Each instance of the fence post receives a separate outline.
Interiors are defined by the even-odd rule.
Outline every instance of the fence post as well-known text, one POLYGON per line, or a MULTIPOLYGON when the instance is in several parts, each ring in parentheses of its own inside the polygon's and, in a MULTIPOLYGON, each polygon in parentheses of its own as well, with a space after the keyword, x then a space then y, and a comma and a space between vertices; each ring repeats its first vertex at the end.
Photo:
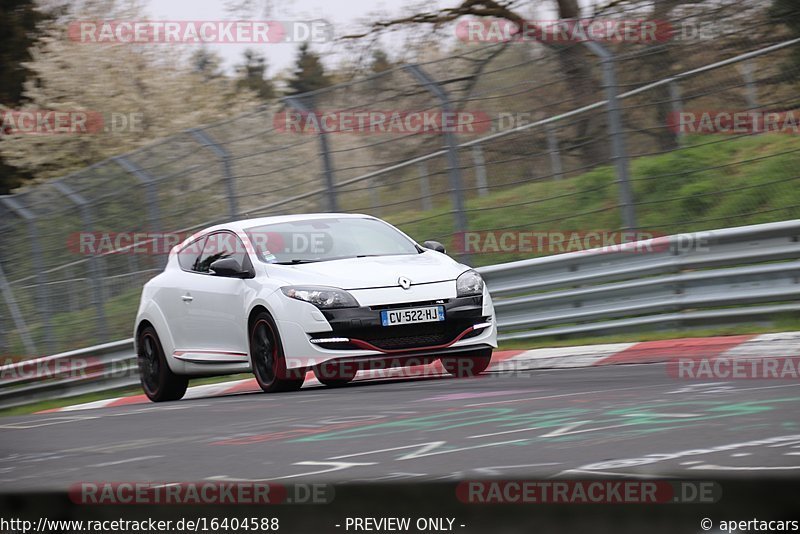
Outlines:
POLYGON ((615 70, 615 59, 612 53, 595 41, 585 41, 584 44, 596 55, 601 59, 609 122, 609 135, 611 139, 612 151, 612 158, 615 164, 620 197, 623 225, 626 230, 633 230, 637 228, 634 203, 629 178, 629 165, 627 153, 625 146, 622 121, 617 92, 618 87, 615 70))
MULTIPOLYGON (((156 187, 157 179, 151 175, 130 160, 123 156, 113 157, 113 159, 121 168, 136 178, 141 183, 146 187, 148 227, 149 231, 155 234, 160 231, 160 217, 158 203, 158 196, 156 187)), ((162 266, 166 264, 166 259, 162 261, 159 257, 156 262, 162 266)))
MULTIPOLYGON (((92 303, 95 309, 96 317, 96 328, 97 342, 100 343, 104 341, 104 336, 108 333, 105 314, 103 298, 103 276, 101 272, 100 259, 97 255, 93 254, 88 258, 92 292, 92 303)), ((57 180, 52 182, 53 187, 79 208, 83 229, 88 232, 92 231, 93 223, 93 219, 89 202, 81 195, 75 191, 61 180, 57 180)))
POLYGON ((546 135, 549 155, 551 166, 551 175, 557 180, 563 179, 563 170, 559 145, 557 137, 551 124, 548 123, 544 126, 546 135))
POLYGON ((235 191, 235 184, 231 169, 230 158, 230 154, 224 147, 213 140, 206 132, 198 128, 189 130, 191 134, 202 146, 211 149, 221 162, 226 185, 226 190, 228 198, 230 219, 236 219, 238 212, 237 201, 235 191))
MULTIPOLYGON (((323 171, 325 184, 327 195, 328 211, 333 212, 338 212, 338 205, 334 177, 334 171, 326 132, 320 126, 318 135, 320 150, 323 162, 323 171)), ((303 96, 292 96, 284 98, 284 101, 291 107, 302 113, 313 113, 314 106, 313 99, 313 95, 307 95, 303 96), (303 100, 306 99, 311 102, 311 110, 303 100)))
POLYGON ((14 297, 13 292, 6 278, 1 264, 0 267, 0 289, 5 300, 15 326, 18 331, 23 345, 29 356, 36 356, 36 347, 31 337, 27 326, 14 297))
POLYGON ((418 163, 420 178, 420 190, 422 209, 424 211, 428 211, 432 209, 432 203, 430 183, 427 164, 424 160, 418 163))
MULTIPOLYGON (((8 354, 10 347, 9 343, 7 341, 7 330, 5 324, 5 316, 0 313, 0 354, 8 354)), ((2 287, 2 282, 0 282, 0 287, 2 287)))
POLYGON ((377 179, 373 185, 373 180, 366 181, 369 194, 371 208, 372 214, 376 216, 380 216, 380 196, 378 190, 377 179))
MULTIPOLYGON (((455 136, 450 128, 444 128, 444 133, 446 145, 449 171, 448 173, 454 214, 455 232, 462 235, 467 231, 467 226, 458 153, 458 144, 455 136)), ((453 111, 451 103, 445 91, 416 64, 411 64, 404 67, 441 102, 442 111, 445 116, 453 116, 453 111)), ((461 259, 467 264, 470 257, 466 254, 462 254, 461 259)))
POLYGON ((479 196, 486 196, 488 192, 487 174, 486 172, 484 155, 480 144, 475 144, 472 148, 472 156, 475 172, 476 185, 479 196))
POLYGON ((148 205, 148 224, 150 231, 155 232, 159 231, 159 224, 160 218, 158 204, 158 199, 156 185, 156 178, 145 171, 124 156, 119 156, 112 159, 127 172, 135 177, 141 183, 145 185, 148 205))
POLYGON ((10 196, 1 196, 0 200, 8 209, 27 222, 30 241, 33 268, 36 273, 37 284, 36 289, 36 303, 38 314, 42 321, 44 336, 45 350, 49 353, 54 352, 55 348, 52 332, 52 324, 50 318, 50 306, 46 287, 47 279, 44 269, 43 252, 36 223, 36 215, 21 205, 17 200, 10 196))
POLYGON ((748 108, 753 111, 759 107, 758 98, 758 92, 753 73, 753 64, 749 61, 745 61, 738 64, 738 67, 746 86, 746 91, 745 95, 748 103, 748 108))
MULTIPOLYGON (((0 354, 8 354, 10 350, 10 346, 7 340, 7 335, 12 329, 6 327, 6 318, 4 314, 0 314, 0 354)), ((0 291, 2 291, 2 283, 0 280, 0 291)))
POLYGON ((680 87, 676 81, 673 80, 668 83, 671 105, 671 109, 673 116, 673 121, 676 125, 677 132, 676 133, 678 144, 682 146, 684 143, 685 132, 683 132, 680 121, 680 114, 683 110, 683 105, 680 87))

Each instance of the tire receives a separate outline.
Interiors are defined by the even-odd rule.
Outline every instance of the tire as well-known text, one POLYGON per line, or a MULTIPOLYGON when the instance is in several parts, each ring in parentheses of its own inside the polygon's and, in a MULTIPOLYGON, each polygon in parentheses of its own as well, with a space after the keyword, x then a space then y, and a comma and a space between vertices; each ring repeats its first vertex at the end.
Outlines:
POLYGON ((352 363, 348 363, 326 362, 314 369, 315 377, 323 384, 329 387, 341 387, 347 384, 353 380, 357 373, 356 365, 352 363))
POLYGON ((161 402, 179 400, 184 396, 188 385, 188 377, 174 374, 170 369, 166 360, 163 349, 155 329, 151 326, 147 326, 140 331, 137 342, 137 359, 141 385, 147 397, 154 402, 161 402))
POLYGON ((253 372, 258 383, 262 390, 268 393, 299 390, 304 382, 305 370, 295 370, 287 371, 282 345, 274 322, 268 313, 262 311, 254 318, 250 327, 250 350, 253 372))
POLYGON ((489 348, 470 353, 456 356, 444 356, 439 358, 445 370, 454 377, 462 378, 467 377, 477 376, 484 372, 490 364, 493 349, 489 348))

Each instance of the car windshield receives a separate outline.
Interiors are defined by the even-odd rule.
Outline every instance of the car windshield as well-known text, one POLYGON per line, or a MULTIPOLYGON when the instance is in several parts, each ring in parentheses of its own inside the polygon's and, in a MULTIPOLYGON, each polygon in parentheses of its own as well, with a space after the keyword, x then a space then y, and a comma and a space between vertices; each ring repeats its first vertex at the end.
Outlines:
POLYGON ((419 250, 414 242, 385 222, 369 218, 323 218, 270 224, 247 229, 246 232, 259 258, 266 263, 296 264, 357 257, 418 254, 419 250))

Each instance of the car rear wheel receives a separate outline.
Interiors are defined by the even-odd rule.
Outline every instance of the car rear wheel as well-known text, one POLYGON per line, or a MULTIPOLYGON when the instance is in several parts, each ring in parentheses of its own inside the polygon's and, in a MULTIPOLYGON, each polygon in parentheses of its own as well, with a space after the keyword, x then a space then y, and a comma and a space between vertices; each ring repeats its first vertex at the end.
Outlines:
POLYGON ((179 400, 184 396, 188 385, 188 377, 174 374, 170 369, 166 361, 162 346, 155 330, 152 326, 146 326, 139 334, 137 345, 137 358, 141 384, 146 395, 151 401, 156 402, 179 400))
POLYGON ((286 391, 294 391, 300 389, 304 381, 305 370, 287 370, 281 342, 272 318, 267 313, 262 312, 253 319, 250 331, 250 349, 253 371, 257 381, 262 390, 268 393, 286 391))
POLYGON ((472 353, 466 353, 462 355, 446 356, 441 357, 440 360, 445 370, 450 374, 459 378, 475 376, 479 375, 487 369, 491 361, 492 353, 492 349, 488 348, 472 353))
POLYGON ((323 384, 330 387, 340 387, 345 385, 353 380, 357 373, 356 365, 352 363, 325 362, 314 369, 316 378, 323 384))

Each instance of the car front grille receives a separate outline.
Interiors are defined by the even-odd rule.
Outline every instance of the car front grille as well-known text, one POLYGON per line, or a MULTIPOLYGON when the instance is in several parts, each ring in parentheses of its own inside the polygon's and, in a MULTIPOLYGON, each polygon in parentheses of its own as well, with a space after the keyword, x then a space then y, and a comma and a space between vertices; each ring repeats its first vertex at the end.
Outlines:
POLYGON ((388 350, 405 349, 419 347, 434 346, 446 344, 451 340, 444 334, 433 334, 429 335, 422 335, 385 338, 377 340, 363 340, 379 348, 388 350))
MULTIPOLYGON (((376 327, 344 331, 338 330, 334 333, 320 334, 314 337, 346 337, 364 341, 380 349, 387 350, 399 350, 421 348, 433 346, 447 345, 455 340, 457 336, 472 325, 482 322, 483 318, 471 319, 452 320, 439 323, 425 323, 410 325, 401 325, 389 327, 376 327)), ((351 343, 324 343, 317 346, 328 349, 357 349, 358 347, 351 343)), ((472 337, 479 334, 481 330, 468 333, 464 338, 472 337)))

